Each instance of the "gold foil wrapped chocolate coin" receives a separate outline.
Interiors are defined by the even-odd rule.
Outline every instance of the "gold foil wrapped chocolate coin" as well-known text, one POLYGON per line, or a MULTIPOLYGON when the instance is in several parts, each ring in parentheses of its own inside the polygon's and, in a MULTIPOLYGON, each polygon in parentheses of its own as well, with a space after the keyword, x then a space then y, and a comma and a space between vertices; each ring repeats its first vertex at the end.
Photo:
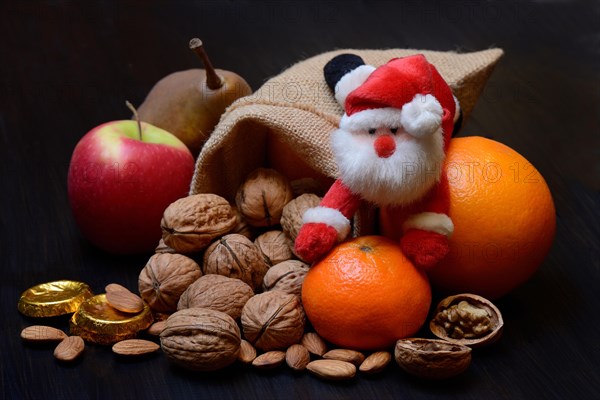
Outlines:
POLYGON ((75 312, 86 299, 91 298, 93 294, 90 288, 87 284, 81 282, 66 280, 60 280, 39 284, 32 287, 23 292, 18 303, 18 309, 22 314, 32 317, 51 317, 63 315, 75 312))
POLYGON ((149 306, 145 303, 142 311, 136 314, 126 313, 120 311, 114 308, 107 302, 105 293, 93 297, 82 303, 78 310, 73 315, 70 321, 70 330, 71 334, 81 336, 85 341, 103 345, 110 345, 122 340, 129 339, 136 337, 138 332, 147 328, 153 323, 153 317, 149 306))

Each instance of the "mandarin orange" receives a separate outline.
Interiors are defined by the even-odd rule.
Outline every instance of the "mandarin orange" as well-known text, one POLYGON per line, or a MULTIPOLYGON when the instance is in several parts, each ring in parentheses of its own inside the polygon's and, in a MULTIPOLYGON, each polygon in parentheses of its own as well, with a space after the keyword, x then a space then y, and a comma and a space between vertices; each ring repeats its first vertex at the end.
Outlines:
POLYGON ((382 349, 391 347, 398 339, 414 335, 425 322, 431 302, 431 291, 428 279, 425 273, 419 270, 405 257, 397 243, 381 236, 362 236, 339 244, 327 255, 313 266, 307 274, 302 287, 302 300, 308 318, 319 335, 337 346, 362 350, 382 349))

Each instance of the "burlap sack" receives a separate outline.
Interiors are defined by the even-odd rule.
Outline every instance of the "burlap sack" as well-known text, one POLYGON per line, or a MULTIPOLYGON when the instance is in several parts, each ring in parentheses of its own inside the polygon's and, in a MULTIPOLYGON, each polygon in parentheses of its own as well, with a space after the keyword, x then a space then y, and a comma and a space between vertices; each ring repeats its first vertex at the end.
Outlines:
POLYGON ((329 134, 337 128, 343 110, 334 98, 323 77, 323 66, 337 54, 352 53, 360 55, 368 65, 380 66, 392 58, 421 53, 434 65, 452 88, 461 105, 463 112, 463 119, 467 119, 493 68, 503 53, 501 48, 469 53, 440 52, 402 49, 382 50, 363 50, 345 49, 324 53, 297 63, 268 81, 252 95, 238 100, 225 113, 201 151, 197 160, 196 169, 191 185, 190 193, 215 193, 233 201, 238 187, 250 171, 260 167, 276 168, 290 179, 313 177, 327 185, 336 175, 336 167, 329 145, 329 134))

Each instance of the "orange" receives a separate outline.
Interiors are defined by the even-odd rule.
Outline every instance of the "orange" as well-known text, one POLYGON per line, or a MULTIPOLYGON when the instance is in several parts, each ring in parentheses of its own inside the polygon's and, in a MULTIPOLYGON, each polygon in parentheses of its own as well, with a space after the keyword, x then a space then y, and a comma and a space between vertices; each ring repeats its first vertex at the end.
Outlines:
POLYGON ((479 136, 452 139, 447 155, 446 168, 450 186, 450 216, 456 226, 450 241, 450 254, 428 274, 434 287, 450 293, 471 292, 493 299, 504 295, 530 278, 541 264, 551 247, 555 232, 555 208, 549 188, 540 173, 522 156, 508 146, 479 136))
POLYGON ((428 279, 425 273, 415 268, 411 262, 405 257, 397 243, 381 236, 362 236, 339 244, 327 255, 312 267, 306 276, 302 288, 302 301, 308 318, 319 335, 337 346, 347 348, 367 350, 390 348, 398 339, 414 335, 425 322, 431 302, 431 291, 428 279))

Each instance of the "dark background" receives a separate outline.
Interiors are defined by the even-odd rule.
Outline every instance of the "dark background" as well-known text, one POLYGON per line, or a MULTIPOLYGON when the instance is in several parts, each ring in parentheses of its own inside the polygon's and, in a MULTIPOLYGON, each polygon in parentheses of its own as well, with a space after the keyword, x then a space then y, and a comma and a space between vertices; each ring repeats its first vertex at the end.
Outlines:
MULTIPOLYGON (((541 1, 461 1, 448 3, 337 1, 312 2, 188 1, 2 1, 0 7, 0 222, 1 298, 2 303, 0 397, 7 398, 288 398, 514 398, 587 399, 600 398, 600 297, 597 293, 600 273, 600 7, 597 2, 541 1), (51 349, 23 345, 18 335, 22 328, 37 322, 19 315, 16 306, 20 293, 34 284, 63 278, 87 281, 97 293, 112 281, 136 290, 137 277, 148 256, 112 257, 93 248, 82 238, 70 212, 66 190, 66 175, 71 152, 79 139, 93 127, 106 121, 130 117, 123 100, 139 104, 154 83, 169 72, 200 66, 186 44, 192 36, 201 36, 215 65, 242 74, 253 88, 298 60, 336 48, 412 48, 471 51, 500 46, 506 52, 461 135, 486 135, 513 147, 531 161, 547 180, 556 202, 558 227, 554 247, 538 272, 530 281, 497 302, 506 319, 504 338, 490 349, 475 350, 473 364, 465 375, 445 382, 420 381, 405 375, 395 364, 376 377, 359 376, 349 383, 325 383, 306 373, 296 374, 285 368, 267 374, 238 366, 213 374, 193 374, 172 368, 161 355, 134 361, 119 360, 106 348, 88 345, 83 359, 73 366, 59 365, 53 358, 51 349)), ((66 319, 50 322, 66 329, 66 319)))

